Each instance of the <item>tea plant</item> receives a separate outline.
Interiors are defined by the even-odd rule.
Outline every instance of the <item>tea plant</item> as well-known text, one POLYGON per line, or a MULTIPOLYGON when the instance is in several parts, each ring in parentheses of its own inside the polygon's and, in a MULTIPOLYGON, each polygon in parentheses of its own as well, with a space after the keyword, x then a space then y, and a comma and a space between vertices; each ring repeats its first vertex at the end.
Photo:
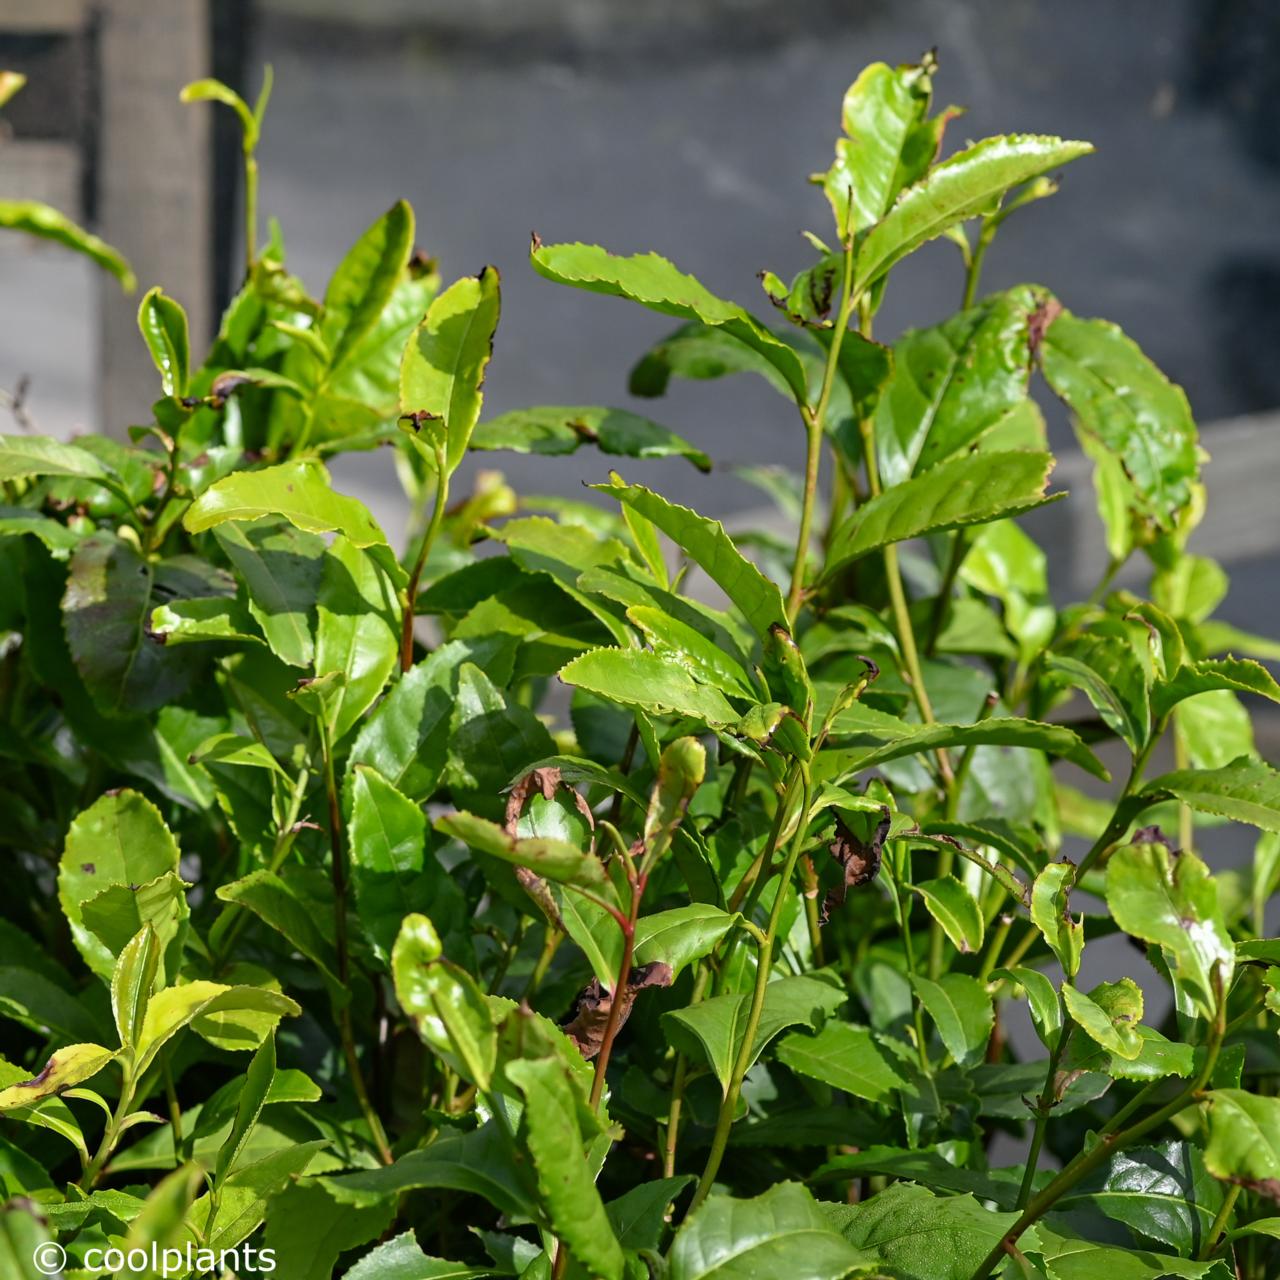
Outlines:
POLYGON ((492 471, 464 489, 456 471, 469 449, 710 461, 698 447, 643 416, 608 406, 546 406, 481 420, 501 287, 494 267, 443 288, 401 202, 363 233, 317 299, 288 270, 279 227, 258 241, 254 152, 265 114, 211 81, 187 92, 234 108, 245 131, 248 269, 206 360, 193 365, 182 308, 157 288, 143 296, 138 321, 160 378, 152 423, 67 444, 21 431, 0 438, 1 796, 10 882, 0 939, 5 1274, 32 1275, 31 1250, 56 1239, 77 1276, 109 1273, 104 1250, 162 1249, 167 1274, 327 1276, 732 1277, 1268 1277, 1280 1258, 1279 940, 1264 936, 1280 863, 1280 776, 1256 755, 1248 707, 1280 692, 1263 665, 1280 647, 1215 619, 1227 577, 1187 546, 1205 507, 1196 430, 1184 395, 1111 323, 1078 317, 1038 284, 980 295, 982 264, 1005 220, 1047 195, 1088 144, 1028 135, 988 138, 939 159, 952 110, 931 114, 932 58, 914 67, 869 66, 846 93, 834 161, 818 178, 835 225, 793 282, 762 274, 774 327, 655 256, 533 240, 531 267, 550 281, 628 299, 682 323, 634 366, 631 392, 659 397, 671 378, 756 374, 778 398, 779 452, 803 470, 766 475, 796 534, 742 537, 602 465, 597 503, 519 497, 492 471), (1016 519, 1054 499, 1037 379, 1065 402, 1090 460, 1109 559, 1089 601, 1059 609, 1049 595, 1045 556, 1016 519), (882 346, 872 325, 897 263, 943 237, 964 261, 962 310, 882 346), (386 444, 415 512, 408 547, 396 556, 373 512, 332 487, 325 458, 386 444), (1212 875, 1205 857, 1224 822, 1260 830, 1251 865, 1212 875), (1151 569, 1146 597, 1112 583, 1136 556, 1151 569))

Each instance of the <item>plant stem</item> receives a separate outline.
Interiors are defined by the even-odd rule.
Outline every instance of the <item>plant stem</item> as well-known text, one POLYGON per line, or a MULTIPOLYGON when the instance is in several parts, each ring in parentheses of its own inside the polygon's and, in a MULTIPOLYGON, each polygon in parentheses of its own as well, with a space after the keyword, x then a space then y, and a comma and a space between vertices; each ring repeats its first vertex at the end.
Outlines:
MULTIPOLYGON (((909 979, 914 979, 917 973, 916 962, 910 928, 910 916, 914 901, 908 889, 908 882, 910 877, 909 848, 899 841, 898 847, 900 859, 897 877, 897 895, 899 903, 900 933, 905 965, 909 979)), ((913 1023, 921 1067, 926 1075, 932 1076, 932 1065, 929 1060, 922 1005, 913 983, 912 998, 913 1023)))
POLYGON ((1130 823, 1130 815, 1124 812, 1124 802, 1136 792, 1141 783, 1146 764, 1165 727, 1166 720, 1162 719, 1150 735, 1148 741, 1134 758, 1129 775, 1109 822, 1077 868, 1074 878, 1074 883, 1079 884, 1087 872, 1112 843, 1124 833, 1130 823))
POLYGON ((960 568, 968 551, 968 542, 963 528, 952 533, 949 553, 938 595, 933 608, 925 650, 926 656, 932 657, 935 651, 949 611, 951 594, 960 568))
POLYGON ((1036 1104, 1034 1127, 1027 1157, 1023 1180, 1016 1206, 1019 1211, 1025 1209, 1030 1199, 1049 1116, 1056 1100, 1056 1080, 1059 1063, 1073 1025, 1065 1011, 1060 992, 1058 998, 1062 1026, 1048 1060, 1045 1082, 1036 1104))
POLYGON ((182 1160, 180 1151, 183 1141, 183 1132, 181 1108, 177 1097, 169 1061, 168 1051, 161 1051, 160 1059, 174 1145, 174 1168, 180 1167, 182 1160))
MULTIPOLYGON (((674 1172, 681 1116, 688 1070, 687 1057, 682 1053, 677 1053, 663 1157, 664 1177, 672 1177, 674 1172)), ((701 1002, 710 978, 710 967, 704 963, 700 967, 692 990, 688 1007, 693 1007, 701 1002)))
POLYGON ((331 858, 331 879, 334 897, 335 924, 336 972, 339 985, 348 998, 335 1012, 344 1055, 357 1100, 381 1159, 389 1166, 394 1160, 379 1116, 371 1101, 355 1045, 350 998, 350 966, 346 908, 347 898, 346 869, 342 838, 342 819, 328 725, 321 719, 320 730, 330 832, 331 858))
POLYGON ((604 1087, 606 1073, 614 1042, 619 1028, 621 1011, 632 966, 635 924, 639 903, 640 892, 633 892, 632 914, 623 930, 624 942, 623 953, 609 1013, 599 1051, 595 1061, 595 1071, 589 1103, 593 1109, 598 1109, 604 1087))
POLYGON ((1234 1183, 1229 1186, 1223 1202, 1203 1243, 1197 1254, 1197 1259, 1202 1261, 1207 1260, 1212 1256, 1231 1216, 1243 1187, 1240 1183, 1234 1183))
POLYGON ((813 408, 802 407, 801 414, 806 430, 806 462, 804 495, 787 606, 788 620, 793 626, 803 598, 804 578, 811 536, 812 520, 818 485, 826 414, 837 371, 839 355, 854 307, 853 284, 853 243, 851 237, 844 245, 841 297, 826 357, 822 382, 817 403, 813 408))
POLYGON ((789 886, 805 840, 811 796, 811 786, 807 767, 799 760, 792 767, 799 772, 803 789, 800 816, 786 860, 763 939, 758 941, 759 956, 752 1001, 741 1044, 720 1108, 709 1154, 688 1212, 692 1213, 709 1194, 725 1152, 743 1080, 754 1058, 755 1043, 772 966, 772 954, 789 886))
POLYGON ((969 261, 962 300, 962 309, 967 309, 973 306, 986 252, 999 225, 999 219, 984 218, 979 231, 976 243, 969 261))
MULTIPOLYGON (((1181 799, 1178 803, 1178 847, 1181 852, 1194 852, 1194 826, 1192 809, 1181 799)), ((1188 768, 1190 764, 1189 752, 1185 736, 1175 715, 1173 722, 1173 742, 1175 762, 1175 769, 1180 771, 1188 768)))
POLYGON ((84 1190, 91 1191, 98 1181, 118 1142, 122 1128, 132 1106, 137 1083, 132 1077, 132 1062, 122 1065, 123 1074, 121 1092, 111 1120, 105 1129, 99 1148, 83 1172, 78 1185, 84 1190))
POLYGON ((401 671, 406 672, 413 666, 413 633, 416 599, 422 574, 430 551, 442 525, 448 499, 450 479, 445 452, 443 445, 437 445, 434 450, 438 477, 432 516, 425 534, 406 589, 402 623, 401 648, 401 671))
POLYGON ((1118 1116, 1102 1130, 1094 1146, 1073 1158, 1038 1196, 1032 1199, 1010 1229, 993 1248, 974 1272, 971 1280, 986 1280, 1014 1247, 1024 1232, 1049 1211, 1062 1196, 1115 1154, 1129 1147, 1179 1113, 1194 1101, 1211 1076, 1223 1038, 1222 1007, 1210 1038, 1204 1064, 1194 1080, 1171 1101, 1143 1120, 1125 1129, 1117 1131, 1118 1116))

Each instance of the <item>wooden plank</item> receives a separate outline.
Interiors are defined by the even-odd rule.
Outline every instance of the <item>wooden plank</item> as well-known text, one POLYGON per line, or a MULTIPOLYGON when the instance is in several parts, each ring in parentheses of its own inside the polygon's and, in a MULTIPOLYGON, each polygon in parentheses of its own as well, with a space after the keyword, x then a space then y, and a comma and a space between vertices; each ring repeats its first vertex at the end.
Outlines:
MULTIPOLYGON (((181 105, 178 94, 185 84, 210 72, 210 24, 206 0, 106 0, 100 5, 101 119, 98 172, 98 231, 130 259, 142 291, 158 283, 185 307, 190 321, 192 349, 202 352, 208 344, 212 307, 210 108, 181 105)), ((112 281, 100 282, 102 430, 120 437, 130 424, 150 420, 149 404, 160 394, 156 374, 136 329, 137 298, 123 297, 112 281)))

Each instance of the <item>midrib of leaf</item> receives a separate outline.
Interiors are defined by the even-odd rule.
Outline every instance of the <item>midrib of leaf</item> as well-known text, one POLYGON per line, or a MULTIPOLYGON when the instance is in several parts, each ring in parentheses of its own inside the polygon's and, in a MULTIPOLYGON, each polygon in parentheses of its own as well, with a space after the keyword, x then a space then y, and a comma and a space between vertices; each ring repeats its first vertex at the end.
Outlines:
POLYGON ((776 1232, 765 1239, 753 1241, 737 1252, 723 1257, 709 1270, 697 1272, 694 1280, 710 1280, 740 1259, 756 1251, 773 1245, 777 1242, 785 1240, 791 1242, 807 1237, 813 1237, 818 1240, 843 1239, 833 1231, 813 1226, 801 1228, 791 1228, 776 1232))

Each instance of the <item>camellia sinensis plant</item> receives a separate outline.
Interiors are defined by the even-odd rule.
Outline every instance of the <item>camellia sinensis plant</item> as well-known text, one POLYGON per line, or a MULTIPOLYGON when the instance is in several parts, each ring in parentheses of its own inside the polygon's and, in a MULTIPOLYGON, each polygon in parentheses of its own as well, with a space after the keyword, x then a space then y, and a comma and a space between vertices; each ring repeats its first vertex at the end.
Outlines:
MULTIPOLYGON (((1039 284, 982 294, 981 266, 1007 217, 1026 218, 1088 144, 1020 134, 950 147, 949 111, 931 113, 932 58, 915 67, 869 66, 845 95, 833 162, 816 179, 833 215, 810 267, 788 284, 764 272, 763 320, 655 256, 534 240, 529 263, 546 280, 632 301, 679 323, 634 365, 631 392, 660 397, 670 378, 753 374, 776 408, 780 469, 766 475, 792 533, 741 537, 637 482, 652 456, 712 465, 699 446, 626 409, 568 404, 483 418, 481 393, 501 306, 495 268, 443 287, 401 202, 365 231, 316 298, 288 270, 279 228, 258 241, 254 154, 264 115, 214 81, 187 90, 238 112, 246 150, 247 272, 204 362, 192 360, 182 308, 153 287, 138 320, 159 375, 152 422, 65 444, 20 427, 0 440, 0 828, 9 876, 0 939, 2 1245, 6 1276, 32 1276, 31 1251, 56 1241, 75 1276, 108 1274, 103 1250, 173 1249, 178 1275, 253 1274, 240 1249, 267 1249, 283 1277, 603 1277, 981 1280, 985 1277, 1264 1280, 1280 1267, 1280 940, 1266 938, 1266 909, 1280 870, 1280 776, 1256 754, 1249 711, 1280 692, 1263 665, 1280 647, 1215 620, 1226 575, 1187 547, 1204 508, 1200 452, 1186 398, 1112 323, 1080 317, 1039 284), (1108 557, 1086 602, 1058 609, 1021 516, 1055 499, 1038 394, 1063 400, 1092 469, 1108 557), (887 344, 874 322, 897 263, 931 240, 951 241, 964 265, 960 311, 887 344), (458 480, 468 451, 568 454, 608 454, 590 502, 520 497, 492 469, 458 480), (385 444, 414 509, 409 545, 394 552, 374 512, 332 486, 326 459, 385 444), (1251 863, 1211 873, 1225 823, 1258 832, 1251 863)), ((122 263, 52 212, 0 206, 8 221, 122 263)))

